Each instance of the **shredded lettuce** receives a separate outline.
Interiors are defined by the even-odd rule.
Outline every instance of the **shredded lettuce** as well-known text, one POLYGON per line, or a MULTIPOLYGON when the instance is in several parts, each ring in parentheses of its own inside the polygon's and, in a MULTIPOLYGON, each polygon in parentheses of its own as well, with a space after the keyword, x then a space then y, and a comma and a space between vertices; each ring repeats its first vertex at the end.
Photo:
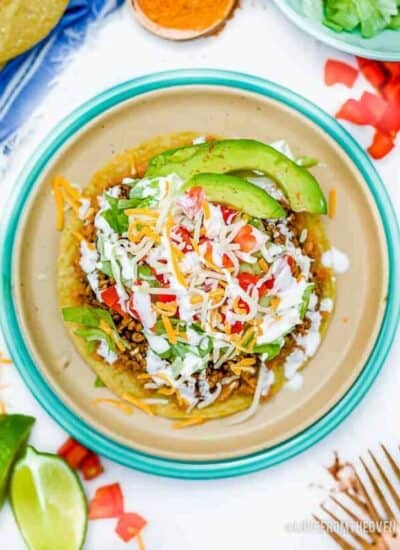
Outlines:
POLYGON ((347 32, 359 31, 364 38, 370 38, 387 28, 396 30, 400 28, 400 8, 398 0, 303 0, 302 4, 303 12, 309 17, 324 24, 336 32, 346 31, 347 32))
POLYGON ((128 342, 119 336, 111 315, 108 311, 101 308, 97 308, 88 306, 74 306, 62 308, 62 312, 64 321, 69 322, 73 322, 81 325, 85 328, 76 329, 75 333, 84 338, 89 342, 96 340, 104 340, 113 352, 117 343, 122 345, 126 348, 130 347, 128 342), (105 321, 112 331, 112 336, 108 335, 104 331, 100 329, 100 322, 105 321))

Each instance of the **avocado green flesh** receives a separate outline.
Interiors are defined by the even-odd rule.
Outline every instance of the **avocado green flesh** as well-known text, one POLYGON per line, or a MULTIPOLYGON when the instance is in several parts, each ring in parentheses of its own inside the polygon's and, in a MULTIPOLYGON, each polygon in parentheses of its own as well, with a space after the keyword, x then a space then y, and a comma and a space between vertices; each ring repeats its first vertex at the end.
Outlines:
POLYGON ((183 191, 192 187, 202 187, 206 196, 209 201, 227 205, 237 210, 241 210, 251 216, 259 218, 281 218, 286 217, 286 212, 281 205, 264 190, 241 178, 231 175, 202 173, 194 176, 185 183, 182 189, 183 191))
POLYGON ((317 214, 326 214, 327 210, 326 200, 316 179, 306 168, 299 166, 284 155, 273 148, 256 140, 239 139, 235 140, 223 140, 185 147, 178 149, 167 151, 153 158, 150 162, 146 173, 146 177, 166 176, 173 173, 178 175, 186 182, 195 175, 201 173, 217 173, 222 174, 246 170, 257 170, 274 180, 280 187, 285 194, 293 211, 304 211, 317 214))

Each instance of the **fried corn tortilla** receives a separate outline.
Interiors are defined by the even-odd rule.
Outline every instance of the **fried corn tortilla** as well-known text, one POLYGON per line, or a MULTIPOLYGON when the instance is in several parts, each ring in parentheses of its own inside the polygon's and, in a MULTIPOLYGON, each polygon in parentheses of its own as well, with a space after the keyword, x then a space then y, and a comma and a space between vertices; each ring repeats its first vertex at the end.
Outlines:
POLYGON ((13 58, 26 51, 46 37, 56 25, 66 9, 69 0, 2 0, 0 3, 0 64, 13 58))
MULTIPOLYGON (((132 177, 136 172, 143 175, 149 159, 166 150, 190 144, 199 134, 187 132, 155 138, 134 149, 126 151, 116 156, 94 175, 84 191, 85 197, 94 198, 113 185, 119 184, 124 177, 132 177)), ((83 223, 73 211, 69 211, 61 238, 59 256, 57 266, 58 296, 60 308, 83 305, 84 287, 81 271, 78 264, 79 254, 79 241, 75 236, 82 228, 83 223)), ((95 353, 89 355, 85 341, 73 332, 78 326, 68 322, 67 328, 75 346, 85 361, 112 392, 124 399, 128 395, 134 398, 161 398, 165 399, 165 395, 145 389, 134 373, 119 367, 118 361, 112 365, 108 364, 95 353)), ((249 407, 253 400, 253 396, 234 392, 228 399, 216 402, 202 409, 194 408, 188 413, 174 401, 170 399, 167 405, 155 404, 151 406, 154 414, 169 418, 187 419, 192 418, 212 419, 234 414, 249 407)), ((324 267, 321 262, 321 254, 330 248, 323 224, 318 215, 305 214, 296 214, 299 226, 307 229, 309 245, 318 275, 320 298, 334 298, 334 280, 331 270, 324 267)), ((275 380, 268 395, 268 399, 280 390, 285 381, 283 366, 284 359, 279 356, 272 361, 275 374, 275 380)), ((330 316, 328 312, 323 317, 320 330, 321 334, 325 332, 330 316)))

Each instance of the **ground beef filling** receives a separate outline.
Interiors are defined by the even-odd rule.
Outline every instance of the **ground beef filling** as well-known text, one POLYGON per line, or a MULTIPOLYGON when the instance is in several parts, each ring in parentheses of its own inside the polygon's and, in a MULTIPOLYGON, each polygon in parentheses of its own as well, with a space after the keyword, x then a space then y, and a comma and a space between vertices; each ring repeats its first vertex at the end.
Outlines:
MULTIPOLYGON (((128 316, 122 316, 98 301, 86 278, 79 264, 80 256, 78 252, 74 267, 79 277, 81 290, 78 298, 80 303, 108 310, 111 314, 119 334, 132 345, 130 349, 120 352, 118 359, 110 368, 119 371, 128 371, 136 375, 147 375, 146 366, 146 356, 148 348, 148 344, 143 334, 143 327, 141 323, 128 316)), ((219 402, 225 401, 234 393, 253 395, 257 382, 258 368, 254 368, 254 372, 241 372, 239 377, 232 370, 238 362, 253 355, 242 353, 215 370, 212 360, 206 370, 206 375, 210 388, 211 393, 224 381, 223 388, 217 400, 219 402)), ((302 324, 297 326, 293 332, 288 336, 280 353, 275 359, 266 362, 267 368, 272 369, 278 374, 277 379, 264 399, 275 393, 282 384, 283 366, 285 360, 295 349, 300 347, 296 342, 296 336, 306 333, 310 326, 310 321, 306 318, 302 324)), ((311 240, 307 239, 302 243, 299 238, 302 230, 300 217, 293 213, 287 217, 287 227, 292 233, 291 241, 306 254, 314 259, 318 259, 318 249, 311 240)), ((86 241, 94 243, 96 236, 96 230, 94 225, 95 209, 93 214, 86 222, 81 232, 86 241)), ((265 222, 264 226, 274 244, 285 244, 285 237, 277 230, 276 225, 265 222)), ((321 267, 315 268, 315 261, 312 270, 312 280, 315 284, 314 293, 320 298, 322 287, 322 280, 325 274, 321 272, 321 267)), ((99 286, 101 290, 115 285, 115 281, 106 275, 99 272, 99 286)), ((130 187, 126 185, 121 185, 121 198, 128 197, 130 187)), ((296 265, 292 265, 293 276, 300 275, 300 268, 296 265)), ((144 385, 149 381, 149 377, 142 376, 137 379, 144 385)), ((199 378, 195 373, 194 378, 199 378)))

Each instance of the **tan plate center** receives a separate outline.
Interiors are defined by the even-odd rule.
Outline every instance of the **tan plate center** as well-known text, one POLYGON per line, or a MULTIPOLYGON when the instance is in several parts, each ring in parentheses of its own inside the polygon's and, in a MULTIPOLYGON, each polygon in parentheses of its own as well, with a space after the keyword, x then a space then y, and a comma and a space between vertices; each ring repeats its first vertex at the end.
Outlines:
POLYGON ((27 341, 38 367, 54 390, 77 415, 100 432, 130 447, 160 456, 191 460, 219 459, 243 455, 275 445, 302 431, 324 415, 347 391, 360 373, 373 347, 383 317, 388 280, 387 255, 381 222, 370 192, 357 169, 334 141, 304 117, 274 101, 257 95, 214 86, 179 87, 157 92, 128 101, 102 115, 68 142, 51 162, 38 181, 20 225, 14 273, 16 303, 27 341), (254 418, 242 425, 228 426, 224 419, 181 431, 172 430, 168 419, 149 417, 137 410, 131 417, 107 405, 92 405, 93 398, 113 395, 107 389, 94 389, 94 375, 75 350, 62 321, 57 305, 55 276, 59 237, 55 229, 55 211, 50 183, 56 172, 84 187, 94 172, 106 163, 114 153, 133 147, 155 136, 190 130, 205 134, 253 138, 268 142, 286 138, 296 154, 317 157, 321 165, 313 170, 327 194, 333 188, 337 190, 338 204, 336 219, 326 221, 327 231, 332 244, 350 256, 351 268, 346 274, 338 276, 336 310, 320 350, 304 371, 304 385, 300 391, 283 390, 273 401, 262 406, 254 418))

